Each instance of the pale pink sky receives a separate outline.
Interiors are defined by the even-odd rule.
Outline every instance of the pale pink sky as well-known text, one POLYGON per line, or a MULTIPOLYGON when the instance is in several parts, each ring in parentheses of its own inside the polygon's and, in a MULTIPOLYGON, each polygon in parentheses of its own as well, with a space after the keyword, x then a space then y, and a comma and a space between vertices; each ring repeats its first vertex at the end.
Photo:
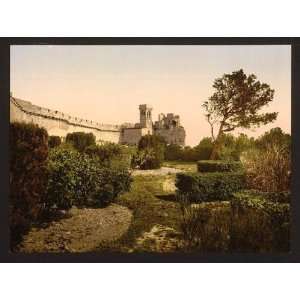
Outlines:
MULTIPOLYGON (((209 126, 205 119, 201 105, 213 92, 212 86, 214 79, 222 75, 243 68, 246 74, 252 73, 256 74, 259 80, 269 84, 275 91, 274 101, 266 110, 279 112, 277 121, 259 129, 243 131, 251 136, 257 136, 275 126, 280 126, 285 132, 290 132, 291 120, 291 50, 289 46, 173 46, 11 46, 11 90, 14 96, 31 102, 37 105, 64 112, 76 116, 110 124, 120 124, 126 122, 139 122, 138 104, 147 103, 153 105, 153 120, 157 120, 157 114, 173 112, 180 115, 182 124, 186 130, 186 145, 195 145, 205 136, 210 136, 209 126)), ((242 131, 236 129, 235 134, 242 131)))

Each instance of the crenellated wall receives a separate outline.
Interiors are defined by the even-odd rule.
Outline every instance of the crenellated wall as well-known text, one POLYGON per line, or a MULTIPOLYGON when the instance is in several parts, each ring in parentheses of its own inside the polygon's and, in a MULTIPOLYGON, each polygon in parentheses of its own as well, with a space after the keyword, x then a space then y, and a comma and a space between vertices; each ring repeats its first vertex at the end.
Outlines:
POLYGON ((113 125, 105 124, 72 116, 58 111, 52 110, 35 105, 28 101, 21 100, 11 96, 10 99, 10 121, 33 123, 45 128, 50 136, 55 135, 64 138, 68 133, 79 132, 93 133, 95 135, 97 144, 105 141, 124 144, 137 145, 141 137, 147 134, 155 134, 163 136, 168 144, 174 143, 181 146, 185 146, 185 130, 180 124, 180 119, 178 115, 168 114, 160 114, 158 121, 153 124, 151 114, 152 107, 145 104, 139 106, 140 110, 140 123, 133 124, 131 123, 125 123, 121 125, 113 125))
POLYGON ((81 132, 92 133, 96 136, 96 142, 107 141, 117 143, 121 143, 121 126, 104 124, 71 116, 58 111, 55 111, 34 105, 29 102, 11 97, 10 100, 10 121, 12 122, 16 121, 20 122, 33 123, 37 124, 41 127, 43 127, 47 130, 49 135, 56 135, 64 138, 69 133, 81 131, 81 132))

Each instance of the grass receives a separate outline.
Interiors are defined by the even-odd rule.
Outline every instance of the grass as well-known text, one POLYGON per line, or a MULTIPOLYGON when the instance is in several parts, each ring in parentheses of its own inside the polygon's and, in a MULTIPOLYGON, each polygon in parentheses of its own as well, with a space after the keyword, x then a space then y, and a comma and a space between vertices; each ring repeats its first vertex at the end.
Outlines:
MULTIPOLYGON (((123 252, 142 251, 135 248, 136 240, 142 236, 145 232, 149 232, 155 226, 160 225, 172 228, 184 236, 182 208, 180 204, 175 199, 175 193, 168 193, 163 190, 163 182, 166 180, 175 179, 175 175, 168 175, 164 176, 136 176, 133 183, 130 191, 120 196, 117 200, 117 204, 125 206, 133 211, 133 219, 128 231, 122 238, 116 241, 100 245, 96 250, 100 251, 115 252, 123 252)), ((214 220, 216 215, 226 223, 228 219, 228 214, 229 202, 221 202, 213 202, 198 204, 195 206, 204 211, 209 213, 209 218, 214 220)), ((205 226, 205 233, 208 237, 211 233, 215 233, 214 237, 210 238, 210 244, 214 242, 212 239, 219 238, 222 233, 216 232, 214 222, 209 221, 208 226, 205 226)), ((143 246, 143 251, 150 251, 153 242, 149 239, 143 246)), ((218 249, 222 246, 218 244, 218 249)), ((209 249, 214 248, 209 245, 209 249)), ((198 215, 195 220, 197 223, 198 215)), ((190 219, 189 215, 186 216, 190 219)))
POLYGON ((130 192, 128 192, 120 196, 117 200, 117 204, 119 204, 127 207, 133 211, 133 219, 128 231, 122 238, 117 241, 106 244, 99 245, 98 249, 95 250, 106 251, 129 252, 134 246, 136 239, 142 235, 143 233, 151 230, 153 226, 158 225, 168 226, 176 230, 180 229, 180 205, 174 201, 170 201, 162 200, 163 196, 171 195, 163 191, 162 187, 164 180, 171 178, 175 175, 168 175, 166 176, 135 176, 130 192))
POLYGON ((192 162, 176 161, 165 161, 164 163, 163 161, 163 166, 166 167, 176 168, 184 171, 193 172, 197 172, 197 166, 196 162, 192 162))

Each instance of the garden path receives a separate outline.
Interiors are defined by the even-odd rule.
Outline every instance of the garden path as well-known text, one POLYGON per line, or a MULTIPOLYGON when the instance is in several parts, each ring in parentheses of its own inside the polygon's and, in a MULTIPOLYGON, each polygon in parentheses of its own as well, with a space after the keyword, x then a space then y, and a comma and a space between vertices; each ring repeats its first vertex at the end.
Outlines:
POLYGON ((68 214, 70 216, 53 222, 43 228, 39 228, 35 227, 25 236, 19 251, 28 253, 37 252, 86 252, 94 250, 101 242, 114 241, 121 237, 128 229, 131 223, 132 213, 128 208, 116 204, 112 204, 105 208, 77 208, 73 207, 68 214))

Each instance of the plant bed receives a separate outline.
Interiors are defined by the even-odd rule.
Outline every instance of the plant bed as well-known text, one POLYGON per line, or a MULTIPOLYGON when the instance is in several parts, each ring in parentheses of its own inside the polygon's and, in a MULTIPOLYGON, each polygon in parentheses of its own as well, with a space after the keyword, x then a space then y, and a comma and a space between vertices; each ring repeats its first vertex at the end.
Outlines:
POLYGON ((285 252, 289 251, 290 209, 290 205, 286 203, 278 203, 268 200, 268 195, 266 198, 262 192, 245 190, 234 194, 231 200, 232 216, 231 247, 233 251, 278 252, 285 252))

